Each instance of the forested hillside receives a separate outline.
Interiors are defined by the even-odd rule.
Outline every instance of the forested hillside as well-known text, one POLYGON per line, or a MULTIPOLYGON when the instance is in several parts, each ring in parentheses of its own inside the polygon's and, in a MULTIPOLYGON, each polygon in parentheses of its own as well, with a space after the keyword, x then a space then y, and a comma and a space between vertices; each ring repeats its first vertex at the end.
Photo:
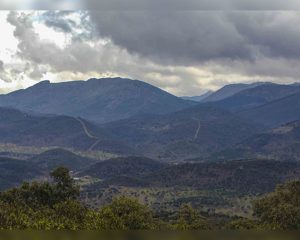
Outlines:
POLYGON ((195 209, 190 205, 184 204, 173 213, 163 214, 154 212, 148 206, 141 204, 136 200, 123 197, 114 199, 111 203, 106 205, 99 209, 93 209, 85 207, 79 200, 79 190, 66 168, 58 168, 51 173, 52 182, 42 182, 24 183, 19 187, 0 193, 0 229, 17 229, 21 230, 25 229, 46 230, 56 229, 77 230, 181 230, 237 229, 293 230, 299 229, 299 221, 300 181, 289 182, 284 185, 279 185, 275 192, 254 200, 254 210, 253 215, 256 218, 235 218, 237 217, 226 218, 216 215, 213 216, 195 209))

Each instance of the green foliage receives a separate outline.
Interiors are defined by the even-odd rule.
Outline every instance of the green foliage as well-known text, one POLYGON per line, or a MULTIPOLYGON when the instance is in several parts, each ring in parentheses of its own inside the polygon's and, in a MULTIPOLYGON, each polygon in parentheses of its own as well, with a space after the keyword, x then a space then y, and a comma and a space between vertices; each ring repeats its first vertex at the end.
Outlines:
POLYGON ((56 201, 65 201, 70 199, 74 200, 75 199, 79 196, 79 187, 75 185, 73 178, 69 175, 69 170, 63 167, 60 167, 56 169, 50 174, 54 181, 54 192, 56 199, 57 197, 56 201))
POLYGON ((50 174, 54 182, 43 182, 23 183, 20 187, 9 190, 0 194, 0 228, 5 229, 80 229, 85 217, 86 211, 87 211, 77 199, 79 195, 79 189, 75 184, 72 178, 70 177, 68 169, 60 167, 58 168, 50 174))
POLYGON ((300 180, 289 182, 283 185, 279 185, 273 193, 269 194, 258 200, 254 204, 254 213, 260 220, 263 225, 272 229, 282 229, 286 230, 295 229, 300 229, 300 180))
MULTIPOLYGON (((136 200, 123 197, 116 198, 109 204, 98 210, 88 208, 79 201, 79 189, 75 184, 67 168, 56 168, 50 175, 53 181, 47 182, 42 182, 24 183, 20 187, 9 190, 0 194, 0 229, 25 229, 48 230, 57 229, 80 230, 152 230, 156 229, 195 230, 207 230, 212 229, 212 225, 195 209, 190 205, 186 204, 182 205, 176 216, 172 213, 171 218, 160 218, 159 216, 153 217, 153 212, 146 206, 141 204, 136 200)), ((230 222, 220 227, 222 228, 233 229, 282 229, 287 230, 296 229, 300 229, 300 180, 277 186, 276 191, 254 202, 254 212, 257 219, 236 218, 230 222)))
POLYGON ((46 182, 42 182, 24 183, 18 188, 14 188, 0 194, 0 200, 1 200, 7 203, 31 207, 34 209, 42 207, 52 207, 56 204, 62 202, 70 200, 75 200, 79 195, 79 188, 75 184, 72 178, 70 177, 68 169, 61 167, 55 170, 50 174, 53 179, 53 183, 46 182))
POLYGON ((130 230, 153 229, 154 227, 154 222, 151 210, 146 206, 141 204, 136 200, 131 199, 123 197, 121 197, 112 201, 112 203, 102 208, 99 213, 99 218, 101 219, 100 223, 101 229, 106 229, 106 230, 110 229, 119 230, 127 230, 132 229, 130 230))
POLYGON ((180 230, 205 230, 210 229, 210 227, 206 221, 204 219, 198 212, 198 211, 191 207, 193 206, 186 204, 185 204, 183 205, 182 205, 179 211, 178 216, 177 222, 174 227, 175 229, 180 230))
POLYGON ((241 219, 234 220, 230 222, 224 226, 228 229, 235 230, 248 230, 255 229, 259 228, 259 225, 257 221, 249 219, 243 218, 239 218, 241 219))
POLYGON ((69 170, 61 167, 53 171, 50 175, 52 178, 52 182, 41 182, 25 183, 20 187, 9 190, 0 194, 0 229, 67 229, 78 230, 82 229, 97 230, 126 230, 132 229, 136 230, 147 229, 154 229, 154 222, 151 210, 147 207, 134 200, 123 197, 113 200, 112 203, 104 207, 98 211, 86 208, 83 204, 78 201, 79 193, 79 189, 69 174, 69 170))

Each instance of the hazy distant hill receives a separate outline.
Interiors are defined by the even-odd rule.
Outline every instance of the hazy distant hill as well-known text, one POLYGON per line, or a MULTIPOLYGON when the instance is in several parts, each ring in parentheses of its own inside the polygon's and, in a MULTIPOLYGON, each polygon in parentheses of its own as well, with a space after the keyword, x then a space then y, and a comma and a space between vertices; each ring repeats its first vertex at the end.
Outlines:
POLYGON ((48 81, 44 81, 24 90, 19 90, 6 95, 0 95, 0 106, 7 106, 23 110, 44 113, 75 116, 99 122, 106 122, 125 118, 139 114, 152 113, 158 114, 167 113, 182 109, 193 105, 193 101, 186 101, 180 98, 174 96, 156 87, 141 81, 118 78, 105 78, 103 79, 91 79, 87 81, 76 81, 56 83, 51 83, 48 81))
POLYGON ((244 161, 234 161, 214 163, 184 164, 174 166, 164 169, 161 171, 145 178, 153 186, 187 186, 205 189, 231 189, 240 193, 261 193, 273 190, 276 184, 284 182, 291 179, 296 179, 300 177, 300 163, 281 162, 268 160, 246 160, 244 161))
POLYGON ((164 168, 169 165, 144 157, 126 157, 124 158, 116 158, 96 163, 96 164, 92 165, 87 169, 79 173, 79 175, 83 176, 87 175, 98 178, 103 179, 108 179, 122 176, 135 177, 142 176, 148 174, 153 173, 164 168))
POLYGON ((235 112, 244 110, 256 107, 293 94, 300 92, 300 86, 295 84, 291 85, 284 85, 269 83, 265 83, 267 84, 260 85, 253 88, 247 89, 239 92, 229 97, 219 101, 214 102, 213 104, 224 109, 229 110, 235 112))
POLYGON ((64 147, 73 148, 79 150, 98 150, 126 154, 132 153, 129 147, 127 149, 125 144, 113 140, 109 137, 109 133, 93 124, 86 121, 85 120, 72 117, 62 116, 34 116, 14 109, 6 108, 0 108, 0 143, 11 143, 23 146, 46 147, 64 147))
POLYGON ((210 190, 225 190, 237 193, 238 195, 247 194, 254 194, 265 193, 273 190, 277 184, 300 177, 300 164, 295 162, 283 162, 272 160, 252 160, 235 161, 219 162, 209 162, 193 164, 184 164, 172 165, 150 174, 141 176, 132 175, 111 177, 99 183, 93 184, 86 189, 92 191, 102 187, 113 186, 154 187, 191 187, 197 189, 210 190))
POLYGON ((81 171, 86 168, 88 168, 88 167, 96 162, 96 160, 84 157, 79 156, 69 151, 62 149, 56 148, 58 149, 52 149, 37 155, 26 161, 29 161, 36 165, 39 169, 41 169, 46 172, 49 172, 58 167, 62 166, 66 167, 71 170, 76 171, 81 171))
POLYGON ((243 117, 264 125, 269 128, 275 127, 280 125, 300 119, 300 92, 293 94, 265 104, 261 106, 244 111, 240 112, 239 115, 243 117))
POLYGON ((174 160, 178 160, 191 157, 202 156, 206 156, 213 152, 218 151, 241 141, 257 132, 259 127, 231 113, 212 107, 199 105, 195 107, 164 115, 150 115, 137 117, 109 123, 102 126, 107 131, 116 139, 125 143, 135 149, 137 152, 156 159, 174 160))
POLYGON ((258 83, 246 84, 241 84, 243 83, 236 84, 232 84, 226 85, 220 89, 218 91, 214 92, 207 97, 202 100, 202 102, 212 102, 221 100, 231 96, 241 91, 248 89, 253 88, 260 85, 265 84, 264 82, 256 82, 258 83))
POLYGON ((231 146, 258 132, 259 127, 231 113, 211 107, 199 105, 195 107, 190 108, 173 113, 162 115, 143 115, 101 125, 96 125, 80 118, 61 116, 34 116, 12 109, 0 108, 0 143, 11 143, 23 146, 48 147, 57 147, 70 148, 87 151, 92 150, 98 150, 123 155, 136 155, 162 159, 169 161, 176 161, 188 158, 202 156, 207 156, 213 152, 218 151, 231 146))
POLYGON ((296 121, 291 123, 290 123, 260 134, 255 135, 235 146, 212 156, 212 159, 216 160, 221 159, 238 159, 253 158, 274 159, 282 161, 300 161, 300 121, 296 121))
POLYGON ((203 94, 199 96, 190 96, 192 97, 188 96, 185 96, 181 97, 182 99, 187 100, 198 102, 200 102, 206 98, 214 92, 212 91, 208 91, 203 94))
POLYGON ((22 182, 27 180, 28 181, 32 180, 34 178, 42 176, 42 173, 38 166, 32 163, 23 160, 19 160, 10 158, 0 158, 0 190, 5 190, 3 189, 11 188, 17 186, 22 183, 22 182))
POLYGON ((85 149, 94 142, 86 135, 81 125, 75 118, 62 116, 46 117, 37 117, 13 109, 1 108, 0 111, 0 141, 30 146, 65 146, 85 149))

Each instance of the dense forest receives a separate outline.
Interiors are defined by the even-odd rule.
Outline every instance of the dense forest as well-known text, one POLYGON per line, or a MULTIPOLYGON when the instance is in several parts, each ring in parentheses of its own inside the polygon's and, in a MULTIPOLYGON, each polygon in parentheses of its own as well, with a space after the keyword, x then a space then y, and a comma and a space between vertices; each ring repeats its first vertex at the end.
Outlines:
POLYGON ((292 181, 277 186, 275 191, 258 198, 253 201, 253 215, 251 218, 231 217, 223 217, 221 221, 215 217, 207 216, 191 206, 187 204, 182 204, 176 211, 167 214, 156 212, 134 199, 121 196, 112 200, 112 202, 98 209, 85 206, 80 200, 80 190, 71 176, 69 170, 63 167, 59 167, 50 173, 51 181, 24 183, 19 187, 5 191, 0 193, 0 229, 32 229, 49 230, 53 229, 88 230, 204 230, 227 229, 240 229, 289 230, 300 229, 300 180, 292 181))

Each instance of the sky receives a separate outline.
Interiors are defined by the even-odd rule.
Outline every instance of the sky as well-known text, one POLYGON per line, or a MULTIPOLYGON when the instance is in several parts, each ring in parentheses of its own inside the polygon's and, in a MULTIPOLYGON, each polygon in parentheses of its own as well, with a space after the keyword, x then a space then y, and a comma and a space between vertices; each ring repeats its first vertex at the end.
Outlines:
MULTIPOLYGON (((208 90, 215 90, 227 84, 236 83, 247 83, 261 81, 268 81, 287 84, 300 81, 300 4, 291 0, 287 6, 281 6, 279 1, 273 1, 271 11, 261 5, 255 5, 255 0, 249 5, 236 5, 234 0, 231 0, 230 5, 218 9, 212 5, 204 5, 208 9, 185 10, 173 9, 158 9, 159 5, 153 0, 153 5, 141 5, 142 0, 138 1, 132 0, 125 10, 111 0, 102 10, 97 6, 82 7, 66 5, 68 10, 34 10, 34 1, 30 1, 31 10, 20 10, 9 7, 5 10, 0 11, 1 42, 0 47, 0 93, 5 93, 30 86, 46 79, 55 82, 118 76, 145 81, 178 96, 199 95, 208 90)), ((194 1, 190 0, 192 8, 194 1)), ((218 1, 209 1, 210 4, 218 1)), ((103 4, 107 1, 99 1, 103 4)))

